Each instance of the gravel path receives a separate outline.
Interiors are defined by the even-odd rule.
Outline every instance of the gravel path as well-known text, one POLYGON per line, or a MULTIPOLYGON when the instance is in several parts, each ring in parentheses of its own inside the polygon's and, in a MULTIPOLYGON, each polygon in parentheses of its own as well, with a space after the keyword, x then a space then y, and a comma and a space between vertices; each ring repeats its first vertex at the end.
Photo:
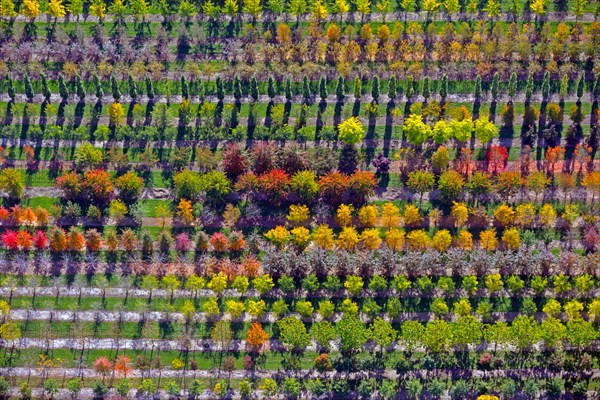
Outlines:
MULTIPOLYGON (((99 323, 104 322, 132 322, 136 323, 142 321, 162 322, 166 321, 182 324, 186 322, 186 318, 182 313, 172 312, 151 311, 143 312, 98 310, 88 311, 49 310, 10 309, 9 317, 16 321, 27 321, 34 320, 71 322, 75 321, 99 323)), ((234 318, 228 313, 221 313, 217 315, 208 315, 203 312, 196 312, 191 321, 203 323, 218 321, 230 321, 248 323, 256 321, 263 323, 275 323, 282 318, 270 312, 265 312, 261 317, 256 317, 244 312, 240 317, 234 318)), ((398 317, 390 317, 387 312, 377 314, 386 320, 394 322, 417 321, 424 323, 435 319, 435 314, 431 312, 402 312, 398 317)), ((510 322, 522 313, 514 311, 508 312, 490 312, 492 320, 510 322)), ((320 314, 314 313, 309 317, 301 317, 300 319, 308 323, 312 323, 326 320, 320 314)), ((334 322, 340 321, 345 313, 335 312, 328 320, 334 322)), ((358 316, 363 322, 368 323, 373 318, 361 312, 358 316)), ((542 321, 547 315, 542 312, 537 312, 533 315, 537 321, 542 321)), ((452 313, 451 320, 457 320, 457 316, 452 313)), ((568 316, 561 314, 561 318, 566 321, 568 316)))
MULTIPOLYGON (((24 337, 12 342, 0 341, 3 346, 9 347, 13 344, 20 349, 32 348, 47 349, 57 349, 61 348, 75 350, 114 350, 118 349, 139 351, 154 350, 166 351, 217 352, 222 350, 221 346, 209 339, 175 340, 159 339, 154 340, 148 339, 134 339, 94 338, 88 337, 84 339, 76 338, 59 338, 45 339, 24 337)), ((479 352, 500 350, 510 352, 519 351, 514 345, 496 345, 492 343, 482 342, 481 344, 468 346, 469 351, 479 352)), ((226 350, 236 352, 243 352, 249 350, 245 340, 233 340, 226 350)), ((286 347, 278 340, 270 339, 264 349, 277 352, 285 351, 286 347)), ((389 352, 403 352, 408 350, 403 343, 395 342, 385 349, 389 352)), ((310 345, 305 348, 306 351, 314 352, 321 351, 322 347, 313 340, 310 345)), ((368 342, 362 349, 370 351, 379 351, 381 347, 372 342, 368 342)), ((598 351, 600 347, 600 340, 596 340, 590 346, 584 347, 585 351, 598 351)), ((333 340, 329 345, 332 351, 339 351, 339 342, 333 340)), ((534 350, 539 351, 545 348, 541 341, 533 346, 534 350)), ((426 347, 415 347, 412 351, 427 352, 426 347)), ((568 351, 575 349, 566 342, 563 348, 568 351)))
MULTIPOLYGON (((187 290, 178 289, 173 292, 163 289, 157 289, 152 291, 141 289, 130 289, 115 287, 104 288, 67 286, 56 284, 51 287, 36 287, 26 286, 10 287, 6 286, 0 287, 0 297, 19 296, 44 296, 48 297, 97 298, 105 297, 110 298, 138 298, 147 299, 151 293, 153 298, 211 298, 216 296, 215 292, 209 289, 202 289, 195 292, 187 290)), ((535 293, 532 289, 526 288, 517 294, 513 293, 506 289, 491 293, 488 289, 481 288, 473 295, 466 293, 463 289, 459 289, 452 293, 447 293, 435 287, 429 294, 417 289, 408 289, 402 292, 391 290, 380 292, 375 292, 368 290, 364 290, 356 297, 369 298, 377 297, 430 298, 448 297, 463 298, 467 297, 475 298, 532 297, 555 298, 571 299, 578 296, 574 290, 557 293, 551 289, 546 289, 540 294, 535 293)), ((335 292, 320 289, 312 293, 305 290, 299 290, 290 293, 274 290, 262 295, 263 297, 292 298, 345 298, 350 296, 346 290, 342 290, 335 292)), ((226 289, 222 292, 221 297, 240 297, 255 298, 261 295, 256 289, 248 289, 245 293, 241 293, 235 289, 226 289)), ((600 298, 600 288, 596 288, 579 296, 587 298, 600 298)))
MULTIPOLYGON (((399 374, 394 370, 350 372, 319 372, 312 370, 288 371, 264 370, 255 371, 235 370, 230 373, 216 370, 178 371, 165 369, 144 371, 134 370, 126 377, 130 379, 149 378, 170 378, 177 379, 216 378, 229 376, 233 379, 243 379, 247 377, 258 378, 282 378, 288 376, 306 379, 315 378, 331 379, 340 378, 355 380, 375 376, 388 379, 411 378, 418 377, 422 378, 441 377, 454 377, 463 379, 474 378, 498 378, 509 377, 522 379, 529 378, 583 377, 594 379, 600 377, 600 369, 555 372, 544 368, 527 368, 525 369, 499 370, 484 371, 480 370, 444 369, 424 370, 417 370, 399 374)), ((0 368, 0 375, 15 377, 30 377, 28 376, 67 379, 78 377, 86 379, 100 379, 104 377, 93 369, 83 368, 53 368, 42 370, 32 368, 19 367, 15 368, 0 368)))

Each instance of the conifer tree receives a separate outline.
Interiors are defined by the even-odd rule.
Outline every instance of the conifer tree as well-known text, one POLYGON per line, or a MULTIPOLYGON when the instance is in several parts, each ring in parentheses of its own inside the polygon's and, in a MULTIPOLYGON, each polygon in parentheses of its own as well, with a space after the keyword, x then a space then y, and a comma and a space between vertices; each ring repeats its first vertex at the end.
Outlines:
POLYGON ((257 80, 255 76, 253 76, 250 82, 250 96, 252 97, 253 101, 258 101, 259 97, 259 92, 257 80))
POLYGON ((497 100, 499 93, 499 74, 496 72, 493 77, 492 83, 491 86, 491 92, 492 98, 494 101, 497 100))
POLYGON ((544 76, 541 88, 543 101, 547 101, 549 97, 550 91, 550 76, 548 71, 546 71, 544 75, 544 76))
POLYGON ((395 100, 395 99, 397 95, 397 85, 396 76, 392 75, 390 78, 388 86, 388 96, 391 101, 395 100))
POLYGON ((129 95, 134 103, 137 99, 138 94, 137 87, 137 86, 131 74, 129 74, 128 79, 128 87, 129 95))
POLYGON ((322 100, 325 101, 328 95, 327 90, 326 81, 324 77, 321 77, 319 83, 319 95, 322 100))
POLYGON ((147 76, 145 79, 146 93, 147 97, 151 100, 154 99, 155 95, 155 93, 153 83, 151 79, 147 76))
POLYGON ((76 93, 81 102, 82 101, 85 99, 86 93, 86 92, 81 79, 79 75, 76 75, 75 81, 76 89, 76 93))
POLYGON ((189 100, 189 86, 185 77, 185 76, 182 75, 181 78, 181 90, 182 98, 187 100, 188 98, 189 100))
POLYGON ((272 76, 270 75, 268 79, 268 83, 267 92, 268 97, 272 100, 276 95, 274 80, 272 76))
POLYGON ((445 101, 446 98, 448 93, 448 79, 446 75, 444 74, 442 77, 440 84, 440 93, 439 93, 442 100, 443 101, 445 101))
POLYGON ((219 101, 223 101, 224 97, 224 90, 223 83, 221 77, 217 77, 215 82, 216 84, 216 94, 217 98, 219 101))
POLYGON ((59 74, 58 78, 59 92, 60 96, 63 101, 67 101, 69 93, 68 94, 68 89, 64 80, 63 74, 59 74))
POLYGON ((95 73, 94 72, 92 79, 94 86, 95 90, 95 94, 98 99, 100 99, 104 96, 104 92, 99 79, 98 75, 95 73))
POLYGON ((336 96, 338 101, 340 101, 344 100, 345 96, 345 91, 344 78, 340 75, 338 78, 336 88, 336 96))
POLYGON ((379 79, 377 75, 375 75, 372 80, 371 94, 372 98, 376 101, 378 101, 380 94, 379 79))
POLYGON ((46 75, 42 73, 41 76, 42 94, 44 97, 44 99, 46 102, 50 100, 51 96, 51 92, 48 84, 46 75))
POLYGON ((482 88, 481 85, 481 79, 480 75, 477 75, 475 81, 474 96, 476 100, 480 99, 481 97, 482 88))
POLYGON ((33 90, 30 79, 27 73, 24 77, 24 82, 25 94, 28 101, 32 101, 34 95, 33 90))
POLYGON ((513 72, 510 77, 509 79, 508 88, 508 94, 511 100, 511 102, 516 93, 517 85, 517 76, 515 72, 513 72))
POLYGON ((354 96, 356 100, 359 100, 362 96, 362 82, 360 78, 360 77, 357 76, 355 79, 354 84, 354 96))
POLYGON ((233 84, 233 95, 235 100, 238 101, 242 98, 242 92, 241 83, 239 78, 237 75, 234 77, 233 84))
POLYGON ((116 78, 115 79, 114 75, 111 75, 110 79, 112 94, 113 97, 115 102, 117 102, 120 100, 121 94, 116 78))
POLYGON ((303 98, 305 102, 309 102, 311 94, 310 93, 310 87, 308 77, 305 75, 303 79, 303 89, 302 87, 303 94, 303 98))

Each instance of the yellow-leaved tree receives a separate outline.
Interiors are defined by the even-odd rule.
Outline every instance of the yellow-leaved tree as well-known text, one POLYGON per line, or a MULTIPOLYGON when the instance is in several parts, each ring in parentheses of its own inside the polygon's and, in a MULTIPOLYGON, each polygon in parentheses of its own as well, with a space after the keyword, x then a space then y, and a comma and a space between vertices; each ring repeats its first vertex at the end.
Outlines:
POLYGON ((108 114, 109 118, 111 124, 117 126, 121 125, 124 121, 125 116, 125 112, 123 106, 118 102, 114 102, 109 106, 108 110, 108 114))
POLYGON ((380 238, 379 230, 375 228, 371 228, 369 229, 365 229, 362 233, 360 238, 365 248, 369 250, 373 250, 378 249, 382 241, 381 236, 380 238))
POLYGON ((387 202, 383 205, 381 215, 381 225, 384 227, 389 229, 399 227, 401 221, 400 212, 399 208, 395 204, 387 202))
POLYGON ((397 228, 393 228, 387 231, 385 240, 388 247, 393 251, 402 251, 404 247, 405 241, 405 232, 397 228))
POLYGON ((94 0, 90 6, 89 8, 90 12, 91 15, 99 19, 101 23, 103 22, 105 17, 106 17, 106 13, 107 7, 103 0, 94 0))
POLYGON ((65 6, 63 5, 63 1, 61 0, 50 0, 48 4, 47 13, 55 18, 55 22, 57 18, 63 18, 66 14, 65 6))
POLYGON ((469 214, 467 205, 463 202, 455 202, 454 200, 451 210, 451 218, 453 219, 455 227, 459 228, 464 227, 468 220, 469 214))
POLYGON ((376 205, 366 205, 361 207, 358 214, 359 218, 359 222, 362 227, 376 227, 379 215, 379 213, 376 205))
POLYGON ((458 234, 456 240, 456 245, 460 248, 468 251, 472 250, 473 246, 473 237, 471 233, 469 231, 465 230, 461 230, 458 234))
POLYGON ((309 219, 310 215, 309 209, 306 205, 300 204, 295 205, 291 205, 288 214, 286 218, 294 225, 303 225, 309 219))
POLYGON ((410 232, 406 235, 406 239, 409 247, 412 251, 424 251, 428 249, 430 239, 426 232, 422 229, 414 230, 410 232))
POLYGON ((277 226, 265 233, 266 239, 277 247, 280 248, 284 247, 291 239, 290 233, 286 227, 282 226, 277 226))
POLYGON ((521 241, 520 237, 520 233, 518 229, 513 227, 514 228, 509 228, 504 231, 502 237, 503 242, 505 247, 509 250, 516 250, 520 247, 521 241))
POLYGON ((452 237, 449 231, 445 229, 436 232, 431 240, 431 247, 436 250, 442 252, 447 251, 450 246, 452 242, 452 237))
POLYGON ((405 208, 404 213, 404 220, 405 226, 410 227, 414 227, 419 226, 422 222, 422 217, 418 208, 412 204, 408 204, 405 208))
POLYGON ((191 201, 182 198, 179 203, 177 207, 177 216, 183 223, 187 224, 191 224, 194 220, 193 207, 191 201))
POLYGON ((343 227, 351 226, 353 221, 352 213, 354 212, 354 208, 352 205, 342 204, 338 208, 336 214, 336 219, 339 225, 343 227))
POLYGON ((540 223, 544 228, 549 228, 553 227, 557 216, 557 212, 551 204, 544 204, 541 208, 538 215, 540 223))
POLYGON ((481 232, 479 238, 479 243, 482 249, 490 251, 496 250, 498 243, 497 235, 495 229, 489 229, 481 232))
POLYGON ((505 204, 498 206, 494 211, 494 217, 495 221, 499 223, 502 226, 509 226, 513 224, 515 219, 515 212, 512 207, 505 204))
POLYGON ((24 0, 21 7, 21 13, 32 21, 40 14, 40 4, 38 0, 24 0))
POLYGON ((337 243, 338 248, 346 250, 351 250, 355 249, 360 240, 359 236, 355 228, 351 227, 344 227, 338 236, 337 243))
POLYGON ((300 249, 304 249, 308 244, 310 240, 310 231, 306 227, 300 226, 302 227, 296 227, 291 230, 290 233, 292 236, 292 241, 295 246, 300 249))
POLYGON ((318 247, 328 250, 333 249, 334 244, 335 242, 335 238, 334 233, 332 229, 326 225, 320 225, 314 230, 312 237, 313 243, 318 247))
POLYGON ((519 226, 525 228, 529 228, 533 225, 536 213, 535 206, 530 203, 522 203, 517 206, 515 212, 515 223, 519 226))

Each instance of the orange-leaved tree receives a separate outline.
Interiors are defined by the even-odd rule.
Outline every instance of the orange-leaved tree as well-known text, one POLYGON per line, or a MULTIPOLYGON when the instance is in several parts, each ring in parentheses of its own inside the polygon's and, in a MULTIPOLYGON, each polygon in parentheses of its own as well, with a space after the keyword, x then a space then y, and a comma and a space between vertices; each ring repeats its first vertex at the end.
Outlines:
POLYGON ((250 347, 250 351, 257 352, 262 350, 269 339, 269 335, 265 332, 260 323, 256 322, 253 322, 250 327, 247 334, 246 341, 250 347))

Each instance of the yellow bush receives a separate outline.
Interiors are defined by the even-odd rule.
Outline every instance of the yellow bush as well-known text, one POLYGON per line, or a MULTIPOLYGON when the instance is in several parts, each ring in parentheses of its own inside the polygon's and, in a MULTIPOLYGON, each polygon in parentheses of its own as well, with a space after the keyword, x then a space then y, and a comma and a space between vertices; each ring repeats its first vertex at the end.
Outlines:
POLYGON ((369 229, 365 229, 362 233, 360 238, 364 246, 369 250, 373 250, 377 249, 380 245, 382 241, 381 237, 380 237, 378 229, 374 228, 369 229))
POLYGON ((461 230, 458 234, 456 239, 456 243, 457 247, 461 248, 461 249, 470 251, 473 247, 473 236, 469 231, 465 230, 461 230))
POLYGON ((377 224, 379 213, 377 207, 374 205, 366 205, 361 207, 358 214, 359 218, 360 225, 363 227, 375 227, 377 224))
POLYGON ((301 224, 308 220, 310 216, 310 209, 305 205, 300 204, 296 205, 290 205, 289 212, 286 218, 292 223, 297 224, 301 224))
POLYGON ((496 250, 498 245, 498 241, 495 229, 488 229, 480 233, 479 240, 480 245, 482 249, 490 251, 496 250))
POLYGON ((337 242, 337 246, 342 249, 349 250, 353 250, 356 246, 360 240, 359 236, 355 228, 351 227, 344 227, 338 236, 337 242))
POLYGON ((550 228, 554 225, 557 215, 556 211, 551 204, 544 204, 541 208, 539 212, 539 220, 541 225, 546 228, 550 228))
POLYGON ((404 222, 406 226, 408 226, 412 227, 420 225, 422 221, 422 218, 419 209, 415 206, 411 204, 409 204, 405 207, 404 214, 404 222))
POLYGON ((334 234, 333 230, 326 225, 321 225, 315 229, 312 236, 314 244, 319 247, 325 249, 329 250, 333 248, 334 244, 334 234))
POLYGON ((505 204, 501 204, 494 212, 494 217, 495 221, 499 223, 502 226, 509 226, 513 224, 515 219, 515 212, 513 208, 505 204))
POLYGON ((449 231, 444 229, 436 232, 433 237, 431 241, 432 248, 438 251, 443 252, 447 251, 450 246, 452 242, 452 237, 449 231))
POLYGON ((290 233, 286 227, 282 226, 278 226, 268 231, 264 236, 265 236, 267 240, 279 248, 283 247, 289 242, 290 238, 290 233))
POLYGON ((310 232, 307 228, 303 227, 295 227, 297 228, 293 228, 290 232, 292 236, 292 240, 293 244, 301 248, 303 248, 307 245, 310 240, 310 232))
POLYGON ((516 208, 515 223, 519 226, 526 228, 530 228, 533 224, 535 217, 536 213, 535 206, 530 203, 522 203, 524 204, 519 204, 516 208))
POLYGON ((467 205, 463 202, 453 202, 453 205, 451 209, 451 217, 454 221, 454 225, 458 228, 463 227, 467 223, 469 215, 469 211, 467 205))
POLYGON ((521 242, 519 229, 515 228, 510 228, 505 230, 502 236, 502 240, 505 247, 509 250, 517 250, 520 246, 521 242))
POLYGON ((354 207, 351 205, 341 204, 338 208, 336 214, 336 219, 339 225, 343 227, 351 226, 353 221, 352 214, 354 211, 354 207))
POLYGON ((389 230, 386 235, 386 243, 389 248, 393 251, 400 251, 404 248, 405 238, 405 232, 399 229, 395 228, 389 230))
POLYGON ((418 230, 414 230, 408 233, 406 237, 408 244, 409 248, 414 251, 422 251, 426 250, 429 244, 429 238, 427 234, 422 228, 418 230))
POLYGON ((392 203, 385 203, 382 208, 381 219, 381 225, 384 227, 389 229, 399 227, 401 219, 400 216, 400 211, 398 207, 392 203))

